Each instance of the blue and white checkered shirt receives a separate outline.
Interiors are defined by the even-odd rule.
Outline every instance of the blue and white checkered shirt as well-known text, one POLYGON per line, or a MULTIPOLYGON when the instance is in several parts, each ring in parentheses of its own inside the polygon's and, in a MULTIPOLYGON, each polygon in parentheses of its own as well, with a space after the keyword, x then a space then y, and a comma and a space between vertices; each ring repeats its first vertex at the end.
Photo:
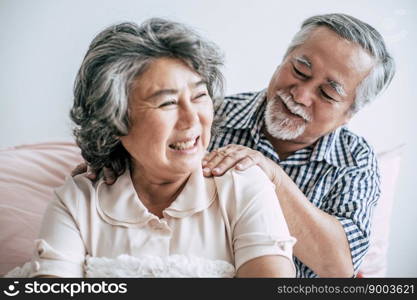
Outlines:
MULTIPOLYGON (((296 184, 312 204, 324 211, 336 217, 341 223, 345 231, 350 247, 355 274, 369 246, 370 224, 372 211, 380 195, 380 180, 375 153, 364 139, 354 134, 344 127, 339 128, 333 132, 320 138, 314 145, 297 151, 284 160, 280 160, 272 145, 261 130, 264 124, 264 115, 266 104, 265 91, 250 93, 242 93, 227 97, 217 104, 216 117, 220 118, 220 130, 212 139, 209 147, 209 151, 230 144, 240 144, 259 151, 280 165, 296 184)), ((297 270, 297 277, 318 277, 315 273, 295 257, 294 259, 297 270)))

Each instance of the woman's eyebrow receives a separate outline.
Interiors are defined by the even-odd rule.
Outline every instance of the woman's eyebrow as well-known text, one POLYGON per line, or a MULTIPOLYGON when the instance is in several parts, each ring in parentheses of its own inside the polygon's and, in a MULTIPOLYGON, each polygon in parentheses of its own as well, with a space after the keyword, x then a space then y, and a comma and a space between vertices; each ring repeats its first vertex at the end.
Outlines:
POLYGON ((192 85, 194 88, 204 85, 208 84, 207 83, 206 81, 202 79, 203 80, 200 80, 192 84, 192 85))
MULTIPOLYGON (((143 100, 147 101, 151 101, 151 100, 160 96, 171 95, 175 95, 179 93, 179 90, 175 89, 161 89, 154 92, 143 100)), ((206 85, 206 81, 204 80, 200 80, 196 82, 189 84, 194 88, 196 88, 203 85, 206 85)))
POLYGON ((174 95, 178 94, 178 90, 176 89, 161 89, 156 91, 144 99, 145 101, 149 101, 160 96, 169 95, 174 95))

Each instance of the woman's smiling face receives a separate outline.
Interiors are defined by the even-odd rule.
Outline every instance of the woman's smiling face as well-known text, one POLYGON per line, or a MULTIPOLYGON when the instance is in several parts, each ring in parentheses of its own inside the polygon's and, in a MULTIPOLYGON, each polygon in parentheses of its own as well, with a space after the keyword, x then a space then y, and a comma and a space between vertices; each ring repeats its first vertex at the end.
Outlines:
POLYGON ((204 79, 181 60, 172 58, 159 58, 150 63, 146 71, 137 78, 133 85, 129 100, 129 119, 131 124, 128 135, 121 137, 121 142, 132 158, 132 166, 146 172, 150 172, 154 176, 160 177, 168 180, 174 176, 188 175, 194 170, 201 166, 201 160, 209 143, 211 126, 213 119, 213 104, 204 79))

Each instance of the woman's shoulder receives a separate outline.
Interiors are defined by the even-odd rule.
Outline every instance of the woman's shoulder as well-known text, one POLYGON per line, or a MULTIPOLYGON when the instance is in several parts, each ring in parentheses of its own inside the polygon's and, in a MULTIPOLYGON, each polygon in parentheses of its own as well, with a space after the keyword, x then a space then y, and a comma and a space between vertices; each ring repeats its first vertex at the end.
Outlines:
POLYGON ((231 169, 222 176, 216 177, 214 178, 220 202, 223 202, 229 205, 233 202, 240 206, 248 204, 262 194, 271 194, 271 198, 275 196, 275 190, 274 186, 267 176, 260 167, 254 166, 242 171, 231 169))
POLYGON ((79 224, 83 224, 82 228, 90 228, 92 222, 98 226, 103 222, 115 225, 124 225, 132 223, 132 219, 139 219, 141 211, 137 212, 138 199, 127 170, 111 185, 106 184, 103 178, 93 182, 82 174, 72 177, 67 178, 64 185, 55 190, 55 200, 53 205, 62 207, 70 213, 79 224))
POLYGON ((83 194, 92 192, 97 184, 93 182, 89 179, 83 174, 80 174, 73 177, 72 176, 68 176, 65 180, 64 184, 61 186, 55 189, 55 192, 62 195, 63 194, 77 194, 81 193, 83 194))
POLYGON ((243 171, 239 170, 233 169, 228 170, 223 176, 215 177, 216 185, 224 185, 233 184, 234 188, 243 191, 247 192, 251 191, 255 191, 266 186, 273 186, 272 182, 268 178, 261 168, 255 165, 243 171))
POLYGON ((63 185, 55 189, 55 198, 58 198, 59 201, 63 203, 69 208, 78 206, 82 202, 89 201, 95 193, 98 182, 93 182, 89 179, 83 174, 73 176, 68 176, 65 181, 63 185))

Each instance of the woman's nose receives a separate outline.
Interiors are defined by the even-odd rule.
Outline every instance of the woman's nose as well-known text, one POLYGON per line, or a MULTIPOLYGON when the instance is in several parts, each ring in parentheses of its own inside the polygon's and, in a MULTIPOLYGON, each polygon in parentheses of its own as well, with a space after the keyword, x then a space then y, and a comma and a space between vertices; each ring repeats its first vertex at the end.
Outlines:
POLYGON ((181 105, 180 110, 179 118, 178 122, 180 129, 187 129, 193 127, 198 121, 198 114, 196 110, 192 105, 193 104, 186 104, 182 106, 181 105))

